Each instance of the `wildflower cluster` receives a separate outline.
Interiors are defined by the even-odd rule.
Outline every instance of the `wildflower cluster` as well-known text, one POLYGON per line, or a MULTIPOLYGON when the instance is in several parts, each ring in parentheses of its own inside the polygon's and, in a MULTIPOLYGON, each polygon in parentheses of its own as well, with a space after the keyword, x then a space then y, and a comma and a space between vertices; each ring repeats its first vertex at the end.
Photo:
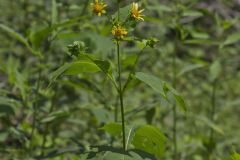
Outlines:
MULTIPOLYGON (((139 4, 134 2, 131 5, 127 19, 121 23, 118 19, 117 22, 113 20, 113 25, 112 30, 111 32, 114 38, 118 40, 123 39, 126 35, 127 37, 128 32, 127 30, 127 26, 125 22, 130 21, 135 21, 133 22, 140 21, 144 21, 144 15, 141 13, 145 10, 143 9, 139 9, 139 4)), ((95 0, 91 5, 92 13, 97 15, 100 16, 101 16, 106 13, 106 9, 107 5, 103 0, 95 0)))

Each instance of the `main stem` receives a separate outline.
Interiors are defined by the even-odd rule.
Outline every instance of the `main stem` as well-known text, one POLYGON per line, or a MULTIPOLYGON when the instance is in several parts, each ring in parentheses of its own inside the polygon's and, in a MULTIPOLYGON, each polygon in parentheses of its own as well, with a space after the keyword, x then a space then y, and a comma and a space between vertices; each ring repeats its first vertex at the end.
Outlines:
MULTIPOLYGON (((124 113, 123 96, 123 90, 121 80, 121 66, 120 49, 120 42, 121 41, 117 40, 117 57, 118 73, 118 90, 120 105, 121 109, 121 113, 122 127, 123 144, 123 148, 125 152, 126 150, 126 142, 125 137, 126 139, 125 134, 125 117, 124 113)), ((118 5, 117 3, 118 11, 118 22, 120 22, 120 0, 118 0, 118 5)))
POLYGON ((122 86, 121 79, 121 68, 120 53, 120 48, 119 41, 117 41, 117 53, 118 69, 118 78, 119 88, 118 90, 120 103, 121 109, 122 126, 123 142, 123 147, 124 151, 126 150, 126 146, 125 133, 125 118, 124 113, 123 98, 122 86))
MULTIPOLYGON (((214 122, 215 111, 216 109, 215 110, 216 106, 216 89, 217 81, 215 80, 212 85, 211 101, 211 105, 210 118, 211 121, 214 122)), ((210 129, 209 142, 209 143, 213 143, 214 137, 214 132, 212 128, 210 129)), ((208 159, 210 160, 212 152, 212 150, 210 149, 208 149, 208 159)))
MULTIPOLYGON (((173 107, 172 111, 173 109, 173 138, 174 148, 174 152, 173 156, 174 160, 177 160, 177 151, 178 153, 177 149, 178 151, 177 146, 177 108, 176 103, 174 103, 173 107)), ((175 46, 176 44, 175 48, 176 47, 173 57, 173 63, 172 61, 173 65, 173 86, 176 90, 176 79, 177 81, 176 74, 177 74, 176 71, 176 54, 178 53, 176 53, 178 49, 177 50, 178 46, 177 41, 176 39, 176 43, 175 46)))

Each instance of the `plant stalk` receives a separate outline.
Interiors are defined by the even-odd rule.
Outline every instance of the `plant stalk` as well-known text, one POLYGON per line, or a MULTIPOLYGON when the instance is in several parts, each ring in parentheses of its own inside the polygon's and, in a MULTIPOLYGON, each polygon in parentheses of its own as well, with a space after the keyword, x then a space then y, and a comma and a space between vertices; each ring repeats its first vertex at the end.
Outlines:
MULTIPOLYGON (((124 107, 123 100, 124 102, 123 97, 123 91, 121 79, 122 78, 121 73, 121 66, 120 49, 120 42, 121 41, 117 40, 117 58, 118 74, 118 91, 120 104, 121 110, 121 114, 122 128, 123 144, 123 148, 125 152, 126 150, 126 141, 125 137, 126 139, 125 132, 125 122, 124 107)), ((120 1, 122 0, 118 0, 117 6, 118 10, 118 24, 120 21, 120 1)))
POLYGON ((119 98, 121 110, 121 115, 122 125, 122 129, 123 143, 123 147, 124 151, 126 150, 126 146, 125 133, 125 117, 124 112, 123 97, 122 87, 121 78, 121 66, 120 51, 120 45, 118 40, 117 43, 117 59, 118 63, 117 61, 118 69, 118 81, 119 89, 118 94, 119 92, 119 98))
MULTIPOLYGON (((178 154, 177 141, 177 107, 175 102, 172 109, 173 115, 173 148, 174 146, 173 151, 173 159, 176 160, 177 160, 178 155, 176 154, 178 154)), ((176 74, 177 76, 176 59, 177 54, 176 56, 178 49, 178 41, 176 37, 175 47, 176 47, 175 51, 173 55, 172 63, 173 71, 173 86, 175 90, 176 88, 176 83, 177 79, 176 74)))
MULTIPOLYGON (((215 80, 212 84, 211 99, 211 107, 210 116, 210 120, 214 123, 215 120, 214 119, 215 114, 216 110, 216 93, 217 81, 215 80)), ((209 139, 209 143, 214 143, 214 131, 211 127, 210 132, 209 139)), ((209 147, 208 152, 208 160, 212 159, 211 158, 212 152, 213 151, 211 147, 211 150, 209 147)))

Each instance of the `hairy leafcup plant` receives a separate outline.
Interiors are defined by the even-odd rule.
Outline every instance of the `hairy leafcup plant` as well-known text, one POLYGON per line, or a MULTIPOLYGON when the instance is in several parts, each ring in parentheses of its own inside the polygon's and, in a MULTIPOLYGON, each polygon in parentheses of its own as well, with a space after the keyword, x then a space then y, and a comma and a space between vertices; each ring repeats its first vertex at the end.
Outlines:
MULTIPOLYGON (((115 122, 110 122, 99 129, 104 130, 114 137, 121 135, 122 137, 122 151, 127 152, 131 143, 137 149, 139 149, 154 155, 157 157, 161 157, 164 152, 165 144, 167 139, 161 131, 154 126, 146 125, 137 126, 126 122, 125 117, 125 105, 124 96, 129 84, 134 80, 142 81, 151 87, 165 99, 170 102, 172 96, 184 109, 185 107, 184 101, 176 90, 170 86, 167 82, 163 81, 157 77, 148 73, 138 72, 136 70, 140 57, 143 55, 146 48, 153 48, 158 41, 156 38, 143 39, 133 36, 132 31, 136 28, 137 24, 145 20, 144 19, 143 10, 140 4, 135 2, 122 8, 121 7, 121 0, 117 0, 116 5, 117 11, 113 14, 108 22, 112 27, 110 32, 112 35, 112 39, 116 46, 115 55, 117 63, 111 62, 111 59, 105 60, 99 60, 92 54, 87 53, 86 50, 87 46, 85 46, 84 42, 77 41, 67 47, 70 54, 75 60, 71 63, 67 63, 52 74, 52 80, 54 80, 62 74, 69 75, 67 74, 74 75, 86 72, 97 72, 101 71, 110 80, 118 95, 118 99, 120 106, 115 106, 115 122), (140 46, 140 51, 133 62, 132 66, 128 72, 127 77, 123 76, 122 58, 123 56, 122 50, 124 50, 123 44, 127 42, 136 43, 140 46), (118 123, 118 108, 120 108, 121 118, 121 124, 118 123), (116 72, 112 66, 112 64, 116 64, 116 72)), ((91 3, 91 10, 93 15, 102 16, 108 16, 107 7, 108 6, 104 0, 96 0, 91 3)), ((118 140, 115 137, 114 140, 118 140)))

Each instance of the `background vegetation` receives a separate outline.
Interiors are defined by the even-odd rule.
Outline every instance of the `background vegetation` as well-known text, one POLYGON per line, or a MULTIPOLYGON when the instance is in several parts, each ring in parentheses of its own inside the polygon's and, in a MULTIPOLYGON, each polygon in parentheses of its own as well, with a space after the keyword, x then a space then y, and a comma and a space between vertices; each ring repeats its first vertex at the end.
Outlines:
MULTIPOLYGON (((105 0, 107 14, 100 17, 92 14, 90 7, 91 0, 0 0, 0 133, 0 160, 50 159, 57 160, 98 159, 114 160, 121 159, 125 153, 125 159, 204 160, 239 160, 240 144, 240 53, 240 0, 234 0, 150 0, 137 1, 144 10, 144 21, 129 29, 128 38, 121 45, 122 81, 126 81, 128 74, 132 69, 138 53, 142 53, 140 58, 124 95, 125 120, 128 144, 128 151, 122 150, 121 130, 119 126, 121 118, 117 92, 103 73, 85 73, 95 72, 94 68, 81 64, 71 67, 64 76, 60 66, 75 61, 68 50, 75 41, 79 41, 82 46, 79 50, 100 60, 107 60, 111 66, 114 76, 117 76, 116 53, 116 45, 111 34, 112 24, 109 20, 117 11, 117 0, 105 0), (166 82, 180 94, 176 104, 173 98, 164 99, 165 87, 159 85, 166 82), (143 45, 150 41, 158 44, 141 50, 143 45), (151 144, 144 141, 141 136, 151 140, 151 144), (136 36, 138 40, 131 39, 136 36)), ((129 7, 133 1, 129 0, 120 1, 122 20, 128 13, 129 7)))

